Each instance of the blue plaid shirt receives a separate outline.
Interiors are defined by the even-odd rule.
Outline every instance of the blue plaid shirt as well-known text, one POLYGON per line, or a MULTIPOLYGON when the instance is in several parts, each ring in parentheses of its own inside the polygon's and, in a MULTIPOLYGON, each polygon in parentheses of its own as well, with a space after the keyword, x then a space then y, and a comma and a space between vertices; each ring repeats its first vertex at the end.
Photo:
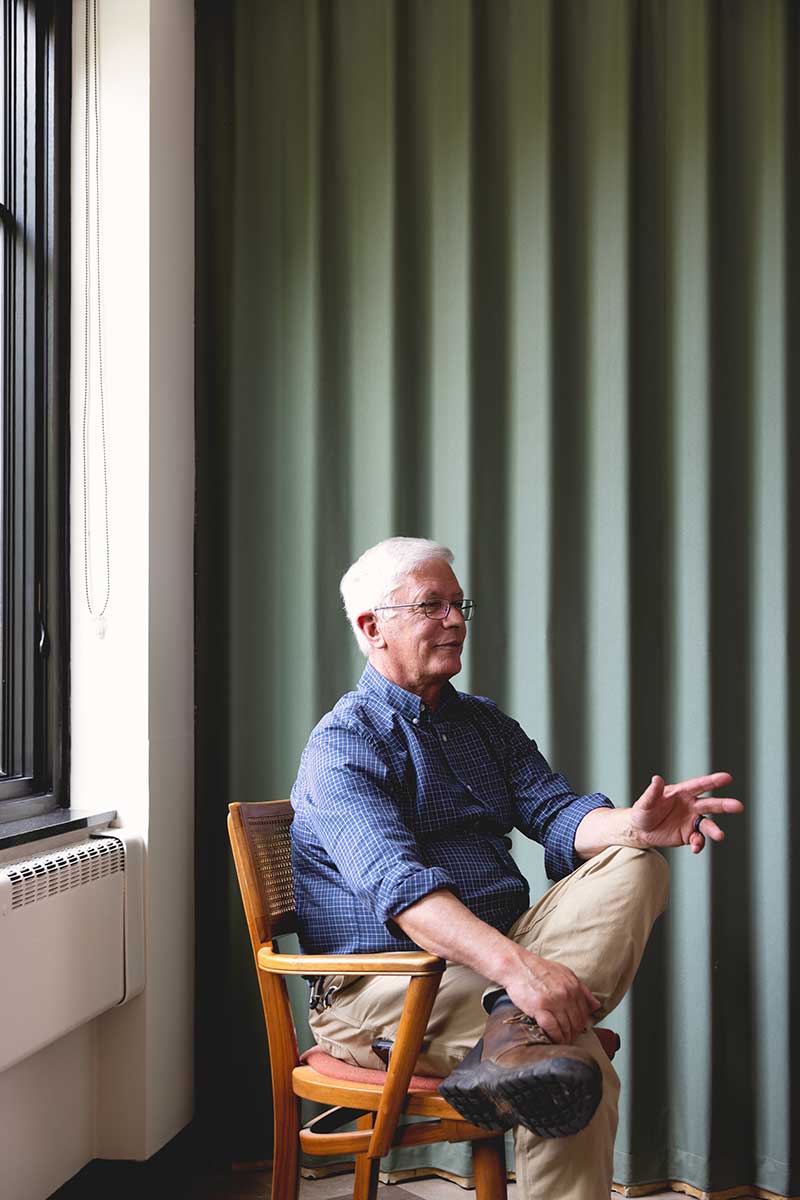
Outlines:
POLYGON ((419 698, 387 680, 368 663, 356 691, 346 694, 315 728, 303 753, 293 790, 292 852, 301 946, 306 953, 378 952, 416 948, 391 919, 437 888, 452 891, 477 917, 504 933, 529 905, 529 886, 510 854, 512 827, 543 844, 548 877, 559 880, 580 865, 573 846, 576 829, 588 811, 612 804, 603 794, 575 795, 562 775, 553 773, 533 741, 489 699, 460 693, 446 683, 436 712, 430 712, 419 698))

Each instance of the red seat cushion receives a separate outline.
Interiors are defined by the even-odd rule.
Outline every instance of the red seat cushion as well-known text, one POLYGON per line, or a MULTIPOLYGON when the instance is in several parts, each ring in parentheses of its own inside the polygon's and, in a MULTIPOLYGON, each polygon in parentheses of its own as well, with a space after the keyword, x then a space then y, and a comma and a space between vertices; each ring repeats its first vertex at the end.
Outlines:
POLYGON ((614 1031, 610 1029, 600 1027, 596 1027, 594 1031, 609 1059, 613 1059, 621 1044, 621 1040, 618 1034, 614 1031))
MULTIPOLYGON (((387 1071, 359 1067, 334 1057, 317 1047, 312 1047, 301 1056, 300 1063, 309 1066, 320 1074, 333 1078, 379 1086, 384 1086, 387 1076, 387 1071)), ((428 1077, 413 1075, 408 1086, 413 1089, 436 1092, 442 1081, 440 1077, 428 1077)))
MULTIPOLYGON (((316 1045, 305 1052, 300 1059, 301 1064, 309 1066, 320 1074, 333 1078, 379 1086, 384 1086, 386 1079, 387 1071, 359 1067, 332 1056, 316 1045)), ((613 1030, 596 1027, 595 1032, 610 1060, 620 1047, 620 1038, 613 1030)), ((408 1086, 412 1089, 433 1092, 438 1090, 442 1078, 413 1075, 408 1086)))

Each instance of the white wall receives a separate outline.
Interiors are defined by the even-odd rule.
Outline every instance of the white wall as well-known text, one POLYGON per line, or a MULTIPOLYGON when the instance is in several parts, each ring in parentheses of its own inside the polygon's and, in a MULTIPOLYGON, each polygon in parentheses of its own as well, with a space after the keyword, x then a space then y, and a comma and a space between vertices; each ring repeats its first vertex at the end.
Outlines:
MULTIPOLYGON (((83 574, 82 496, 84 128, 83 0, 75 0, 73 11, 73 195, 71 603, 72 804, 77 807, 117 807, 123 825, 142 834, 147 846, 147 987, 142 996, 0 1075, 0 1197, 4 1200, 42 1200, 93 1157, 149 1158, 191 1119, 193 1084, 193 526, 194 502, 194 6, 192 0, 99 0, 104 361, 111 545, 111 595, 102 639, 85 607, 83 574)), ((102 566, 104 551, 99 505, 92 505, 94 569, 102 566)), ((95 500, 101 496, 97 459, 90 477, 95 500)))

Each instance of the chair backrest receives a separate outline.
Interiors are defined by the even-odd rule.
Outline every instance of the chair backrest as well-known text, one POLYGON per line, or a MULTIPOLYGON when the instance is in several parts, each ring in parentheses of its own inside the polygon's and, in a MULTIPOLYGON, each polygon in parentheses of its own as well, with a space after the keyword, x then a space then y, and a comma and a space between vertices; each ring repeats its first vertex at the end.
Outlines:
POLYGON ((290 832, 294 809, 289 801, 268 801, 244 804, 234 803, 229 806, 229 832, 248 925, 254 950, 281 934, 297 932, 298 924, 295 911, 290 832))
POLYGON ((276 1164, 288 1155, 294 1164, 289 1173, 296 1180, 299 1112, 292 1088, 292 1070, 298 1063, 298 1047, 293 1015, 284 977, 258 969, 258 952, 280 934, 295 931, 297 927, 294 900, 290 834, 293 810, 288 800, 229 805, 228 830, 258 977, 269 1047, 275 1124, 282 1132, 282 1140, 275 1145, 276 1164))

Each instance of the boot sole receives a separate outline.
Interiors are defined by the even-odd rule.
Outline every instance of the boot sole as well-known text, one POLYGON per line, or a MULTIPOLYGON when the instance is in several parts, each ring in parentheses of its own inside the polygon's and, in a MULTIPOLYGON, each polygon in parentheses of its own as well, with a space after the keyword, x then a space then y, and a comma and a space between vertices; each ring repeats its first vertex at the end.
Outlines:
POLYGON ((570 1136, 579 1132, 589 1123, 602 1097, 602 1075, 599 1067, 573 1058, 553 1059, 527 1067, 503 1069, 490 1062, 480 1062, 482 1043, 478 1043, 467 1056, 459 1068, 440 1085, 440 1093, 454 1109, 472 1123, 486 1129, 505 1129, 521 1124, 539 1136, 550 1138, 570 1136))
POLYGON ((487 1088, 484 1077, 486 1064, 481 1071, 481 1058, 483 1043, 482 1038, 469 1052, 457 1069, 440 1084, 439 1093, 458 1113, 472 1124, 487 1130, 507 1130, 515 1123, 516 1117, 506 1100, 500 1096, 497 1088, 487 1088))

